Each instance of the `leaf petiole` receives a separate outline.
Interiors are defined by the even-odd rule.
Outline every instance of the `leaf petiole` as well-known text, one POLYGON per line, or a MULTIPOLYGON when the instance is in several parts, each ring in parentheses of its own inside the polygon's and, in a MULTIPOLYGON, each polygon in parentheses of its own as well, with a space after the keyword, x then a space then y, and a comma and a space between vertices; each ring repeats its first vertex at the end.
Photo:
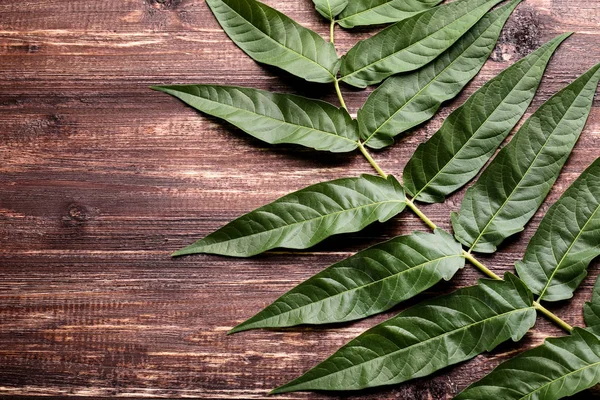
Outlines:
POLYGON ((340 102, 341 107, 347 111, 349 111, 348 110, 345 103, 342 92, 341 91, 339 83, 339 80, 336 78, 334 81, 335 88, 338 98, 340 102))
POLYGON ((358 143, 358 147, 363 155, 374 169, 375 169, 380 176, 386 179, 387 179, 388 175, 386 174, 372 157, 368 151, 364 146, 362 142, 361 143, 359 139, 358 143))
POLYGON ((335 36, 334 31, 335 33, 335 28, 336 20, 334 19, 332 19, 330 25, 330 42, 335 45, 335 36))
POLYGON ((432 221, 415 205, 413 200, 407 198, 406 201, 407 206, 429 227, 433 230, 437 229, 437 225, 432 221))
POLYGON ((572 332, 574 328, 550 311, 543 306, 537 301, 533 301, 535 302, 533 304, 535 309, 545 315, 546 317, 559 326, 563 329, 570 333, 572 332))
POLYGON ((496 280, 502 280, 502 278, 500 277, 475 258, 472 254, 468 252, 463 250, 463 257, 474 265, 478 269, 489 277, 496 280))

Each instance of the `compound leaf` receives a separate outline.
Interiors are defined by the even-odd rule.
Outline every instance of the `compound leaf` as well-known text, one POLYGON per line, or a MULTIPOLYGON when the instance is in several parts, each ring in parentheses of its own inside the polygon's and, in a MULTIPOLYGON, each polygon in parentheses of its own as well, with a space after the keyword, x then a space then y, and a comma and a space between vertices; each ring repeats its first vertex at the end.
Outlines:
POLYGON ((345 28, 351 28, 357 26, 382 24, 399 21, 429 9, 439 4, 442 0, 352 0, 345 10, 340 14, 338 24, 345 28))
POLYGON ((508 145, 503 148, 474 185, 467 192, 461 206, 460 213, 452 213, 452 222, 456 239, 476 252, 492 253, 505 238, 521 231, 539 207, 552 187, 586 123, 600 76, 600 64, 598 64, 543 104, 524 124, 508 145))
POLYGON ((356 123, 344 109, 339 109, 329 103, 288 94, 273 93, 257 89, 214 85, 176 85, 155 87, 154 89, 173 95, 196 109, 213 116, 221 118, 241 129, 247 133, 270 144, 289 143, 301 145, 319 150, 327 150, 333 152, 348 152, 357 148, 358 132, 356 123))
POLYGON ((313 0, 316 10, 324 17, 332 21, 345 9, 349 2, 349 0, 313 0))
POLYGON ((541 300, 554 301, 569 299, 587 274, 587 267, 592 260, 600 254, 600 159, 598 159, 581 175, 548 211, 541 222, 537 231, 529 243, 522 262, 516 262, 516 269, 520 277, 541 300))
POLYGON ((276 10, 260 2, 253 0, 206 0, 213 13, 227 34, 241 49, 258 62, 278 67, 286 71, 309 81, 324 83, 333 82, 339 66, 339 61, 334 46, 315 32, 301 26, 288 17, 276 10))
POLYGON ((371 148, 381 149, 394 143, 393 137, 430 119, 436 112, 442 103, 458 95, 462 89, 479 71, 491 53, 506 21, 514 9, 522 0, 513 1, 487 14, 449 49, 428 65, 414 72, 391 77, 371 94, 364 105, 358 112, 359 129, 365 145, 371 148))
POLYGON ((536 314, 531 293, 521 281, 508 272, 504 281, 481 280, 478 285, 461 289, 449 295, 421 303, 402 312, 395 317, 372 328, 350 342, 325 361, 290 383, 278 388, 273 392, 278 393, 305 390, 353 390, 376 386, 393 384, 430 374, 442 368, 471 358, 485 351, 489 351, 508 339, 519 340, 535 322, 536 314))
POLYGON ((302 249, 310 247, 333 235, 358 231, 375 221, 385 222, 405 209, 405 197, 403 189, 396 179, 392 176, 387 179, 363 174, 360 178, 345 178, 316 184, 285 196, 265 206, 259 208, 231 222, 215 232, 187 247, 174 253, 174 256, 199 253, 206 253, 240 257, 249 257, 277 247, 296 249, 302 249))
POLYGON ((393 74, 415 70, 432 61, 447 49, 471 28, 491 7, 503 0, 457 0, 457 1, 428 10, 396 23, 373 36, 358 43, 343 57, 340 69, 341 80, 351 85, 362 88, 382 81, 393 74))
POLYGON ((407 236, 400 236, 362 251, 351 257, 331 266, 302 283, 281 297, 258 314, 233 329, 230 333, 259 328, 271 328, 292 326, 302 324, 321 324, 357 320, 387 310, 402 301, 406 300, 431 287, 442 279, 449 280, 466 263, 462 253, 462 247, 450 234, 438 229, 435 234, 416 232, 407 236))
POLYGON ((554 39, 510 67, 489 81, 477 91, 461 106, 448 116, 441 128, 427 141, 419 146, 405 167, 403 178, 407 192, 412 194, 417 200, 425 202, 442 202, 446 196, 468 183, 481 169, 524 114, 531 102, 541 81, 545 69, 553 53, 561 42, 565 40, 569 34, 565 34, 554 39))
POLYGON ((543 345, 523 353, 501 364, 488 375, 468 388, 457 396, 454 400, 487 400, 495 398, 505 400, 557 400, 564 397, 570 396, 595 385, 600 382, 600 338, 582 328, 575 328, 570 336, 547 339, 543 345))

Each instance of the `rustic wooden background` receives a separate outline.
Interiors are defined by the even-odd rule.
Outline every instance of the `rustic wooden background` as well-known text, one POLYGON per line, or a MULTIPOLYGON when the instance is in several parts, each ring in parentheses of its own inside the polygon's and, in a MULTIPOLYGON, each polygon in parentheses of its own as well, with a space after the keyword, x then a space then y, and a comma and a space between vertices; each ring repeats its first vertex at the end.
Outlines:
MULTIPOLYGON (((222 83, 304 94, 337 103, 332 87, 308 84, 252 61, 225 36, 203 0, 2 0, 0 8, 0 395, 150 396, 221 398, 266 398, 268 390, 299 375, 359 333, 394 313, 340 326, 249 332, 226 337, 226 331, 262 308, 291 287, 330 264, 376 242, 426 227, 408 211, 385 225, 375 224, 362 232, 331 239, 308 251, 274 251, 248 260, 202 255, 171 260, 169 254, 247 211, 313 183, 372 171, 360 155, 320 153, 296 146, 268 146, 215 119, 203 116, 172 98, 148 89, 149 85, 177 83, 222 83)), ((577 31, 554 56, 532 109, 600 60, 600 0, 525 0, 511 18, 492 57, 464 94, 444 107, 437 118, 387 150, 374 154, 386 171, 399 175, 413 149, 439 127, 444 117, 485 81, 559 32, 577 31)), ((426 378, 393 387, 348 394, 299 393, 276 397, 299 399, 352 398, 447 399, 503 360, 560 332, 543 318, 520 344, 505 343, 494 351, 426 378)), ((497 255, 484 258, 495 271, 512 270, 543 212, 600 153, 600 99, 597 95, 590 120, 563 173, 544 206, 523 234, 507 243, 497 255)), ((325 36, 329 27, 315 13, 309 0, 268 0, 271 5, 325 36)), ((582 324, 581 307, 588 297, 600 264, 592 263, 590 275, 572 302, 549 307, 571 324, 582 324)), ((462 191, 443 204, 423 207, 439 225, 449 229, 449 211, 458 209, 462 191)), ((474 283, 481 275, 467 267, 450 283, 440 284, 416 300, 474 283)), ((351 32, 338 31, 338 51, 346 51, 357 40, 375 32, 364 29, 351 32)), ((369 93, 345 88, 348 105, 354 113, 369 93)))

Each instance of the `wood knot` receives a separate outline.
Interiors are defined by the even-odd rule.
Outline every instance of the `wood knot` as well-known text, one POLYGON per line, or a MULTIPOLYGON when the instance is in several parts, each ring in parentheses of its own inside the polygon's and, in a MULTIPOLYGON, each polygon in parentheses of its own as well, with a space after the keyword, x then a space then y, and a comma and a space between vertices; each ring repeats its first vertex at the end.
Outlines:
POLYGON ((62 218, 65 222, 78 225, 82 224, 91 219, 91 213, 89 209, 84 205, 77 203, 72 203, 68 205, 66 215, 62 218))
POLYGON ((522 6, 516 10, 511 18, 507 23, 499 39, 497 46, 491 56, 492 60, 500 62, 523 57, 527 55, 539 47, 541 40, 541 27, 540 16, 534 8, 527 6, 522 6))
POLYGON ((146 3, 151 7, 158 10, 172 10, 176 8, 181 4, 182 0, 146 0, 146 3))

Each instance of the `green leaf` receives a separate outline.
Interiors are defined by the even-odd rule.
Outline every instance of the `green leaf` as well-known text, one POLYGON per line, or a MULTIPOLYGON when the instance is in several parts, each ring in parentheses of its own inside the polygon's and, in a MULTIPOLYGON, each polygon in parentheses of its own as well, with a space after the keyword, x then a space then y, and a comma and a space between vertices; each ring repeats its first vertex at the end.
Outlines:
POLYGON ((593 289, 592 300, 591 302, 587 302, 584 306, 584 318, 585 322, 589 329, 597 335, 600 335, 600 279, 597 279, 593 289))
POLYGON ((397 316, 370 329, 337 351, 334 355, 292 382, 278 388, 273 392, 278 393, 305 390, 355 390, 370 387, 394 384, 425 376, 447 366, 470 359, 484 351, 489 351, 510 338, 517 342, 535 323, 536 314, 531 293, 521 281, 508 272, 504 281, 481 280, 477 286, 461 289, 449 295, 421 303, 402 312, 397 316))
POLYGON ((461 245, 449 234, 438 229, 434 234, 416 232, 408 236, 400 236, 362 251, 351 257, 335 264, 307 280, 285 294, 261 312, 233 329, 230 333, 259 328, 287 327, 302 324, 320 324, 349 321, 366 317, 387 310, 402 301, 406 300, 431 287, 442 279, 449 280, 465 264, 461 245))
POLYGON ((339 25, 345 28, 352 28, 356 26, 369 25, 376 25, 399 21, 429 9, 440 3, 443 0, 352 0, 348 6, 340 16, 338 21, 339 25))
POLYGON ((585 322, 589 329, 597 335, 600 335, 600 277, 597 279, 593 289, 592 300, 584 305, 584 318, 585 322))
POLYGON ((393 74, 415 70, 432 61, 447 49, 471 28, 489 9, 502 0, 457 0, 457 1, 428 10, 396 23, 368 39, 359 42, 343 57, 340 71, 342 80, 351 85, 362 88, 382 81, 393 74))
POLYGON ((316 10, 324 17, 332 21, 345 9, 349 2, 349 0, 313 0, 316 10))
POLYGON ((505 238, 521 231, 539 207, 552 187, 586 123, 600 76, 599 63, 545 103, 527 120, 508 145, 503 148, 474 185, 467 191, 459 214, 452 213, 452 222, 456 239, 476 252, 492 253, 505 238))
POLYGON ((199 253, 206 253, 240 257, 249 257, 277 247, 296 249, 302 249, 310 247, 333 235, 358 231, 375 221, 385 222, 405 209, 405 198, 403 188, 392 175, 387 179, 363 174, 360 178, 345 178, 316 184, 285 196, 267 205, 257 209, 235 220, 213 233, 191 245, 175 253, 174 256, 199 253))
POLYGON ((492 399, 513 400, 554 400, 573 395, 600 382, 600 339, 595 335, 580 328, 575 328, 570 336, 547 339, 543 345, 527 351, 512 359, 501 364, 488 375, 478 382, 470 386, 456 397, 455 400, 487 400, 492 399))
POLYGON ((427 141, 419 146, 405 167, 403 178, 407 192, 414 196, 417 200, 425 202, 442 202, 447 195, 459 189, 472 179, 492 156, 495 151, 521 118, 534 97, 550 58, 556 49, 570 34, 557 37, 490 80, 476 92, 461 106, 448 116, 441 128, 427 141))
POLYGON ((278 67, 286 71, 309 81, 324 83, 333 82, 339 66, 339 61, 333 44, 327 42, 315 32, 301 26, 288 17, 274 9, 260 2, 253 0, 206 0, 217 19, 227 34, 241 49, 258 62, 278 67))
POLYGON ((280 94, 249 88, 209 85, 177 85, 153 87, 155 89, 173 95, 198 110, 223 119, 249 134, 270 144, 289 143, 301 145, 319 150, 327 150, 333 152, 348 152, 357 148, 358 133, 357 124, 344 109, 339 109, 329 103, 288 94, 280 94))
POLYGON ((390 77, 370 95, 363 107, 358 112, 358 121, 361 136, 368 147, 378 149, 389 146, 394 142, 393 137, 430 119, 436 112, 442 103, 456 96, 462 89, 479 71, 491 53, 506 21, 514 9, 522 0, 513 0, 512 2, 487 14, 450 48, 430 64, 412 73, 390 77))
POLYGON ((529 243, 522 262, 516 262, 516 269, 520 277, 541 300, 554 301, 569 299, 587 274, 587 267, 592 260, 600 254, 600 159, 598 159, 583 173, 548 211, 541 222, 537 231, 529 243))

